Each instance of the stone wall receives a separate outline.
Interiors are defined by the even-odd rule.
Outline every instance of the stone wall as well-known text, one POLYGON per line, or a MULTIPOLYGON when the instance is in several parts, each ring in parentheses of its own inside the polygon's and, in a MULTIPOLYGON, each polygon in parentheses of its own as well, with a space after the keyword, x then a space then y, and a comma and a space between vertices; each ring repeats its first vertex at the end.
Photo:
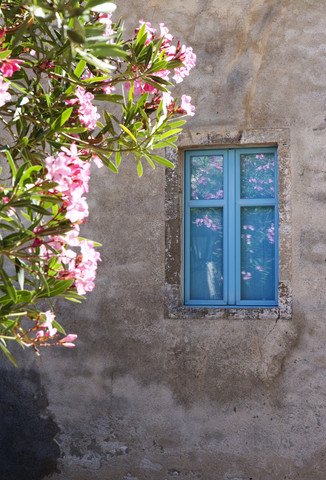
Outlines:
MULTIPOLYGON (((291 220, 287 234, 290 241, 287 250, 289 270, 282 274, 291 280, 292 312, 289 318, 250 318, 246 315, 220 318, 207 312, 203 315, 169 315, 166 308, 165 289, 166 222, 165 199, 166 177, 163 169, 146 169, 142 179, 138 181, 135 162, 131 157, 124 159, 118 176, 94 169, 90 198, 91 215, 83 233, 103 243, 96 289, 82 305, 58 304, 59 315, 71 331, 79 333, 78 348, 43 352, 41 358, 31 358, 30 352, 17 352, 18 361, 26 367, 15 375, 13 382, 21 385, 19 396, 26 414, 40 419, 36 438, 44 438, 44 454, 39 440, 30 445, 42 467, 35 470, 35 478, 55 480, 168 480, 174 477, 187 480, 326 480, 326 323, 325 319, 326 257, 326 60, 326 27, 325 4, 320 0, 164 0, 129 0, 117 6, 129 32, 141 17, 156 26, 163 21, 175 36, 194 48, 198 58, 197 67, 182 85, 182 93, 191 94, 197 114, 190 119, 180 141, 180 148, 202 145, 251 144, 264 137, 264 132, 286 131, 289 162, 290 189, 285 201, 291 220), (43 401, 31 410, 27 406, 36 401, 36 390, 43 401)), ((17 462, 21 466, 6 476, 7 480, 26 480, 31 467, 22 455, 23 445, 15 443, 17 462)), ((33 428, 31 419, 24 431, 27 444, 33 428)), ((5 366, 4 376, 7 385, 10 366, 5 366)))

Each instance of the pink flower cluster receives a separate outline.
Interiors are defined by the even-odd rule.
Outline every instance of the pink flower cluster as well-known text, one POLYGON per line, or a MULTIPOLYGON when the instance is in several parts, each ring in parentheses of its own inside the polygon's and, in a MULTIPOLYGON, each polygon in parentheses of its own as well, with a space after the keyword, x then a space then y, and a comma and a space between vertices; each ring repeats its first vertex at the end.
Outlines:
POLYGON ((80 106, 78 110, 78 116, 82 124, 89 130, 94 130, 96 126, 96 123, 100 116, 97 112, 97 107, 91 103, 95 96, 92 93, 88 92, 83 88, 79 86, 76 90, 76 96, 79 100, 80 106))
POLYGON ((56 182, 59 186, 55 187, 57 191, 62 193, 67 212, 66 217, 73 223, 83 220, 88 214, 88 206, 86 200, 82 195, 88 191, 88 184, 90 176, 90 164, 83 161, 78 157, 78 153, 76 145, 72 144, 70 148, 62 147, 57 157, 50 156, 45 159, 45 163, 47 170, 46 179, 56 182))
MULTIPOLYGON (((53 327, 53 322, 55 319, 55 314, 51 311, 41 312, 38 322, 38 327, 39 329, 36 334, 36 338, 41 339, 45 339, 53 336, 57 334, 57 329, 53 327), (42 317, 46 320, 39 324, 39 322, 42 317)), ((77 334, 69 334, 56 343, 67 347, 75 347, 75 343, 71 343, 77 338, 77 334)))
MULTIPOLYGON (((183 62, 182 66, 174 68, 174 74, 173 78, 177 84, 182 82, 185 77, 189 75, 190 70, 195 66, 196 60, 196 56, 191 47, 181 46, 179 42, 176 46, 170 44, 174 38, 169 32, 163 23, 160 23, 160 34, 158 38, 163 38, 160 50, 161 53, 164 53, 164 59, 168 61, 175 60, 179 60, 183 62)), ((135 74, 134 87, 134 91, 135 95, 140 95, 146 92, 150 94, 161 94, 157 88, 142 81, 142 78, 136 78, 142 74, 135 65, 133 70, 135 74)), ((191 103, 191 97, 184 94, 181 98, 181 106, 177 112, 185 114, 193 117, 195 108, 191 103)), ((136 29, 136 34, 144 24, 145 26, 145 32, 147 36, 145 44, 149 43, 155 39, 156 29, 152 27, 150 23, 139 20, 140 27, 136 29)), ((173 104, 173 99, 170 92, 162 94, 163 101, 166 108, 173 104)), ((164 69, 154 73, 154 75, 163 79, 169 81, 170 70, 164 69)), ((130 82, 126 82, 126 87, 129 91, 130 87, 130 82)), ((149 68, 152 66, 149 63, 149 68)))
MULTIPOLYGON (((78 223, 88 216, 88 206, 83 194, 88 192, 88 184, 90 176, 90 164, 83 161, 79 158, 76 145, 72 144, 69 149, 63 146, 57 157, 50 157, 46 158, 45 162, 47 170, 46 178, 57 183, 56 191, 61 193, 66 209, 66 217, 74 224, 74 230, 68 233, 64 236, 51 236, 46 244, 59 252, 57 256, 59 262, 63 264, 63 269, 61 272, 61 276, 66 279, 74 279, 78 294, 82 295, 89 291, 93 291, 97 266, 97 262, 101 260, 100 255, 95 249, 93 242, 85 240, 79 240, 78 235, 79 231, 79 227, 78 223), (82 253, 78 254, 67 246, 80 247, 82 253)), ((42 255, 46 258, 54 254, 43 243, 42 248, 42 255)))
POLYGON ((74 258, 69 262, 69 277, 75 279, 75 283, 78 295, 83 295, 87 292, 92 291, 95 285, 94 282, 96 275, 97 266, 97 262, 101 260, 100 255, 94 248, 94 242, 86 240, 82 240, 79 244, 81 251, 81 255, 74 258))

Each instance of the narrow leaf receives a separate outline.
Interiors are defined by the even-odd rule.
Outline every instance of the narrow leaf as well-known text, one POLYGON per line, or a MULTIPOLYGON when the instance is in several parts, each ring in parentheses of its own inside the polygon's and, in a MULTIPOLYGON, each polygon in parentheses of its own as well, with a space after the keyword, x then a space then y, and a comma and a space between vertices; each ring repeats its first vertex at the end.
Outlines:
POLYGON ((167 167, 171 168, 175 168, 175 165, 171 162, 165 158, 157 155, 151 154, 150 153, 150 158, 158 163, 159 163, 167 167))
POLYGON ((126 134, 127 132, 129 136, 134 140, 136 144, 138 144, 137 140, 134 136, 130 131, 128 128, 121 124, 119 124, 122 129, 125 130, 126 134))

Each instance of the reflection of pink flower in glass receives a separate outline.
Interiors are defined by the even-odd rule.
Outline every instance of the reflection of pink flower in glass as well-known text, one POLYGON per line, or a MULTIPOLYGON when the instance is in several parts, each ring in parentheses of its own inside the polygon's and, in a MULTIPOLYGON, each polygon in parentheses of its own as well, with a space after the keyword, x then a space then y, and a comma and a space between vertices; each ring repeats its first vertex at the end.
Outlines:
POLYGON ((267 236, 269 240, 270 243, 273 244, 274 244, 275 240, 275 232, 274 225, 273 222, 271 226, 268 230, 267 236))
POLYGON ((261 266, 256 266, 256 269, 261 272, 265 271, 264 270, 261 266))
POLYGON ((207 178, 202 176, 202 177, 199 178, 198 181, 199 184, 207 185, 207 178))
POLYGON ((246 242, 249 246, 251 243, 251 236, 252 235, 248 234, 246 236, 246 242))
POLYGON ((242 271, 241 273, 243 276, 243 280, 250 280, 251 276, 251 273, 249 272, 242 271))

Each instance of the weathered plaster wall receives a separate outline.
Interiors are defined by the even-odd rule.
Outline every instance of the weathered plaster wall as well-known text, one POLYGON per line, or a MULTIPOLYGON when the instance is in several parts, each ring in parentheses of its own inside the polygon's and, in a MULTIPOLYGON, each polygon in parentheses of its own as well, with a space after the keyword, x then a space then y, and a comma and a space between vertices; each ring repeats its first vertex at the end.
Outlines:
MULTIPOLYGON (((326 28, 325 3, 320 0, 164 0, 131 0, 120 3, 119 10, 129 29, 140 17, 156 25, 163 21, 178 39, 193 46, 198 58, 197 69, 182 85, 182 91, 191 94, 196 111, 180 141, 182 145, 195 145, 208 136, 214 144, 227 137, 233 142, 243 131, 281 129, 288 130, 292 187, 292 271, 293 313, 290 320, 261 319, 167 318, 164 312, 165 211, 164 207, 165 175, 163 169, 146 169, 143 179, 138 181, 133 158, 126 159, 117 177, 94 169, 90 199, 91 215, 84 232, 102 243, 102 260, 95 290, 81 306, 62 304, 58 310, 71 330, 79 333, 78 349, 45 352, 40 359, 30 359, 29 353, 18 353, 21 362, 35 371, 49 404, 41 414, 51 420, 61 452, 60 457, 48 435, 49 480, 166 480, 175 477, 185 480, 326 480, 326 324, 325 317, 326 239, 326 122, 326 28)), ((19 459, 22 469, 6 479, 23 480, 23 460, 19 459)))

